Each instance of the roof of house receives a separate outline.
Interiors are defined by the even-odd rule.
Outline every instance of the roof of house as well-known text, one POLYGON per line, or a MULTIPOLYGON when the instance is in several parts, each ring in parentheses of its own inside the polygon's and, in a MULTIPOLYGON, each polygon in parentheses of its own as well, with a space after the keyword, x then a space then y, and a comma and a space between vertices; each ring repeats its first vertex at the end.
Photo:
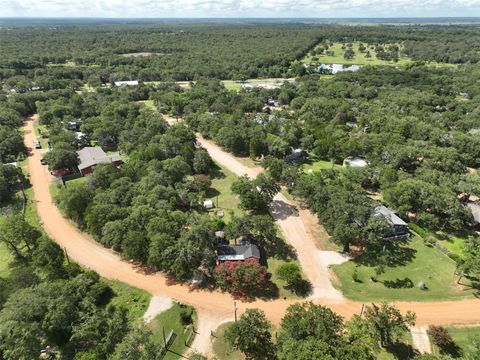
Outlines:
POLYGON ((473 215, 474 220, 476 223, 480 223, 480 203, 472 202, 467 203, 467 205, 470 209, 473 215))
POLYGON ((217 247, 218 260, 223 261, 227 261, 244 260, 252 258, 260 259, 260 252, 257 246, 253 244, 244 244, 240 245, 221 245, 217 247))
POLYGON ((363 158, 359 157, 346 157, 343 162, 344 166, 347 165, 349 165, 355 167, 363 167, 368 166, 369 163, 363 158))
POLYGON ((99 147, 85 147, 77 152, 79 159, 79 163, 78 168, 80 171, 84 169, 98 164, 105 163, 111 163, 121 161, 121 158, 117 155, 113 156, 109 156, 99 147))
POLYGON ((382 205, 378 205, 374 210, 374 216, 383 216, 393 224, 391 225, 398 225, 407 226, 407 223, 397 216, 393 210, 382 205))

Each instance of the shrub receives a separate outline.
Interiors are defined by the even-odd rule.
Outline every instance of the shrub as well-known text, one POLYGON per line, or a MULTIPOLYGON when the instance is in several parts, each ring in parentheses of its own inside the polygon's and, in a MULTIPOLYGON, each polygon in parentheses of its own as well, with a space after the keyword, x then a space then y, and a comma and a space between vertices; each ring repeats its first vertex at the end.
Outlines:
POLYGON ((455 344, 451 336, 445 328, 441 326, 437 326, 431 325, 428 330, 428 334, 432 337, 433 343, 441 349, 445 351, 446 350, 453 348, 455 344))
POLYGON ((180 312, 180 319, 183 326, 189 325, 193 323, 192 314, 193 316, 193 309, 190 307, 185 307, 187 308, 183 308, 180 312))
POLYGON ((299 266, 295 263, 294 262, 291 262, 280 265, 276 271, 278 278, 284 281, 290 286, 294 286, 298 284, 302 280, 299 266))

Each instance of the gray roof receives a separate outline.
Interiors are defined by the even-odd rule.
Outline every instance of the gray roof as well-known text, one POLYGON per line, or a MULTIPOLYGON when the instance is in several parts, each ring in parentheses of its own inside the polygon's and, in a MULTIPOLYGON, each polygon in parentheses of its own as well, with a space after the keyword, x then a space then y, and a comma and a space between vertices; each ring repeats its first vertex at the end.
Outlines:
POLYGON ((109 163, 116 162, 121 160, 118 155, 113 156, 109 156, 99 147, 85 147, 77 152, 79 159, 79 163, 78 167, 80 171, 91 166, 94 166, 98 164, 105 163, 109 163))
POLYGON ((378 216, 382 215, 394 225, 400 225, 407 226, 407 223, 405 222, 395 214, 393 210, 382 205, 378 205, 374 210, 374 216, 378 216))
POLYGON ((253 244, 245 244, 241 245, 221 245, 217 247, 218 259, 222 261, 229 260, 244 260, 252 258, 260 259, 260 252, 257 246, 253 244))

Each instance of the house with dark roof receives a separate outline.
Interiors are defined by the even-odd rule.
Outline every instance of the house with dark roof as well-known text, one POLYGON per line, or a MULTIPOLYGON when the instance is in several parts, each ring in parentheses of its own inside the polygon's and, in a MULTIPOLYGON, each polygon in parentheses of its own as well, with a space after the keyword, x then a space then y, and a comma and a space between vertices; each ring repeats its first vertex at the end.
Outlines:
POLYGON ((224 244, 217 246, 217 258, 219 262, 228 261, 244 261, 251 258, 260 259, 260 253, 259 249, 256 245, 249 243, 246 243, 238 245, 230 245, 224 244))
POLYGON ((81 174, 85 176, 93 172, 94 168, 99 164, 112 163, 118 166, 123 163, 119 155, 109 156, 104 152, 102 148, 98 147, 86 147, 76 152, 77 153, 79 160, 78 168, 81 174))
POLYGON ((382 216, 393 226, 393 230, 391 234, 387 234, 384 238, 386 240, 393 240, 404 239, 409 237, 409 233, 408 224, 401 219, 401 218, 397 216, 393 210, 382 205, 380 205, 375 208, 373 212, 373 216, 382 216))

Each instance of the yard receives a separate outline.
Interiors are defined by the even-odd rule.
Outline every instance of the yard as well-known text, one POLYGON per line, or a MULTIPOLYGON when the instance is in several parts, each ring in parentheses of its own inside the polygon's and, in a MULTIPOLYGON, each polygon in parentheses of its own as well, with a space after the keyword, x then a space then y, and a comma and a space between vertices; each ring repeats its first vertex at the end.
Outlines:
POLYGON ((165 360, 181 359, 183 353, 189 349, 185 344, 191 333, 196 322, 196 315, 194 310, 189 306, 175 303, 172 307, 158 315, 149 325, 154 334, 155 341, 159 343, 163 343, 163 330, 166 338, 172 330, 177 335, 171 344, 168 351, 163 358, 165 360), (193 324, 184 326, 181 321, 181 312, 192 311, 192 318, 193 324))
POLYGON ((231 219, 231 212, 236 216, 242 215, 242 212, 239 208, 239 198, 231 190, 232 183, 236 180, 237 176, 225 168, 217 164, 217 169, 211 177, 212 181, 212 185, 206 194, 207 198, 212 200, 215 205, 218 205, 211 212, 212 215, 221 209, 224 213, 224 221, 228 223, 231 219))
POLYGON ((385 267, 385 272, 379 275, 375 274, 376 261, 362 255, 341 265, 334 265, 332 269, 337 280, 337 286, 347 298, 360 301, 376 301, 380 300, 391 301, 415 301, 448 300, 459 299, 472 296, 474 292, 469 287, 457 284, 457 278, 454 274, 456 265, 454 261, 434 247, 428 247, 420 237, 414 237, 404 246, 400 246, 391 257, 394 261, 385 267), (420 282, 424 283, 428 289, 422 289, 418 286, 420 282), (354 274, 357 274, 356 282, 354 274), (376 277, 376 281, 371 279, 376 277))
MULTIPOLYGON (((277 271, 278 267, 286 263, 290 262, 294 262, 298 264, 301 270, 300 264, 295 260, 287 261, 279 259, 273 258, 267 258, 267 269, 270 274, 271 272, 271 281, 275 284, 278 289, 278 297, 283 299, 292 300, 298 300, 305 299, 305 297, 309 293, 305 293, 303 297, 302 294, 298 294, 291 290, 292 289, 285 288, 286 282, 278 278, 277 271)), ((302 271, 302 278, 306 281, 307 279, 302 271)))
POLYGON ((9 264, 12 259, 12 256, 6 245, 2 242, 0 244, 0 278, 6 278, 9 274, 10 273, 9 268, 9 264))
MULTIPOLYGON (((452 337, 457 347, 457 353, 455 357, 461 357, 465 358, 468 354, 469 355, 474 351, 474 347, 473 340, 477 338, 480 342, 480 326, 450 326, 446 328, 452 337)), ((438 353, 438 349, 436 349, 435 353, 438 353)))
POLYGON ((212 349, 214 354, 216 358, 223 360, 244 360, 245 357, 240 351, 231 349, 224 336, 225 332, 232 323, 233 322, 229 322, 223 324, 217 328, 214 332, 215 337, 212 344, 212 349))
MULTIPOLYGON (((377 59, 373 45, 369 47, 364 43, 371 55, 371 59, 365 56, 366 52, 362 54, 358 49, 360 42, 354 42, 352 48, 356 55, 350 60, 345 60, 344 55, 345 49, 342 49, 343 44, 336 42, 327 50, 335 52, 332 56, 324 55, 317 55, 318 59, 317 61, 313 61, 312 57, 308 55, 304 58, 303 62, 309 64, 315 63, 322 64, 320 63, 331 64, 345 64, 368 65, 402 65, 410 63, 412 61, 407 57, 401 55, 398 62, 388 61, 377 59)), ((319 45, 318 48, 322 46, 323 45, 319 45)))
POLYGON ((310 156, 300 164, 300 169, 304 172, 308 173, 322 171, 320 170, 333 169, 338 170, 342 169, 342 165, 336 164, 330 161, 324 160, 319 159, 314 156, 310 156))
POLYGON ((148 308, 151 296, 146 291, 133 287, 121 282, 113 280, 104 280, 113 290, 113 296, 110 304, 127 309, 127 316, 130 321, 143 321, 143 316, 147 309, 148 308))

